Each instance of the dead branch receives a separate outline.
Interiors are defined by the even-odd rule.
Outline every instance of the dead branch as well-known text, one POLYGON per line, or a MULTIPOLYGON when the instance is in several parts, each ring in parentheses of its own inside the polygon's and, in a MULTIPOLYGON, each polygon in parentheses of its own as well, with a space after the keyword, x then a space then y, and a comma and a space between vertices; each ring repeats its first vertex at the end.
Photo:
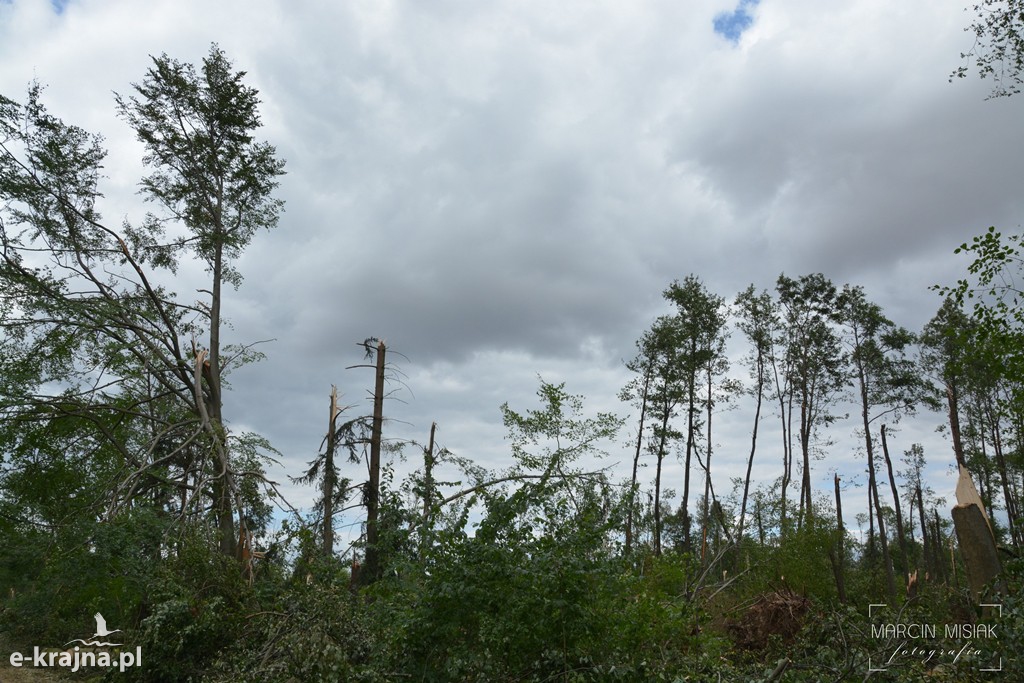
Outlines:
POLYGON ((511 475, 490 480, 462 490, 443 499, 439 505, 444 505, 460 498, 480 491, 496 485, 513 481, 520 481, 540 479, 567 479, 597 476, 603 473, 603 469, 594 472, 562 474, 562 473, 555 474, 551 473, 539 474, 525 474, 511 475))

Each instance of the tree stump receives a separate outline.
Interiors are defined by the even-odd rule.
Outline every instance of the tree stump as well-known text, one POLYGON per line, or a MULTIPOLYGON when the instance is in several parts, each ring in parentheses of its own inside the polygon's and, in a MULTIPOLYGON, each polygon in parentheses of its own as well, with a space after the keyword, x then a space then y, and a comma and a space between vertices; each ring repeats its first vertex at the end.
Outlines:
POLYGON ((980 602, 985 586, 1001 573, 1001 565, 989 524, 980 507, 976 503, 960 504, 952 509, 952 516, 959 545, 967 572, 969 584, 976 602, 980 602))

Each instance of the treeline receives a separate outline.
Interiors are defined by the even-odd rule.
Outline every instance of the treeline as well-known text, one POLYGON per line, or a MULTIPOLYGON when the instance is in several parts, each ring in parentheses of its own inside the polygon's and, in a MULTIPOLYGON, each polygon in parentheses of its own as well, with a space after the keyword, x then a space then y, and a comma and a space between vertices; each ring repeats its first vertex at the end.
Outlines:
MULTIPOLYGON (((888 598, 897 596, 896 572, 907 582, 912 572, 941 576, 951 570, 941 564, 943 534, 938 500, 923 475, 926 463, 922 444, 910 444, 898 460, 890 453, 888 436, 903 417, 927 410, 942 413, 958 464, 972 475, 991 518, 997 540, 1008 548, 1021 548, 1020 500, 1023 481, 1019 376, 1010 370, 999 340, 959 307, 955 296, 968 294, 968 284, 950 291, 931 321, 916 333, 894 324, 860 286, 837 286, 820 273, 794 278, 781 274, 773 291, 748 288, 730 301, 712 292, 695 275, 673 283, 663 293, 674 312, 658 317, 637 342, 637 355, 626 365, 636 376, 620 393, 639 413, 630 485, 635 500, 640 490, 638 467, 645 459, 654 461, 650 532, 652 552, 662 554, 664 535, 673 538, 672 548, 704 557, 748 534, 753 516, 759 543, 780 542, 789 533, 820 522, 822 514, 833 517, 842 504, 837 474, 833 509, 818 513, 812 481, 813 464, 849 435, 837 431, 837 423, 854 414, 864 459, 868 500, 866 553, 883 567, 888 598), (716 496, 713 473, 715 413, 742 402, 752 407, 745 475, 731 497, 728 488, 716 496), (683 462, 682 501, 670 519, 661 498, 663 461, 676 452, 683 462), (767 457, 778 464, 778 477, 751 492, 753 464, 767 457), (731 364, 737 346, 726 344, 735 329, 747 349, 742 361, 748 378, 741 382, 731 364), (765 446, 765 423, 775 425, 765 446)), ((629 551, 639 510, 633 505, 627 515, 623 546, 629 551)), ((834 562, 838 592, 842 594, 841 562, 834 562)))
MULTIPOLYGON (((1016 243, 993 232, 964 247, 992 268, 949 290, 938 314, 918 335, 898 327, 856 287, 837 287, 823 276, 780 277, 774 291, 747 290, 728 302, 693 277, 670 284, 664 295, 673 309, 640 335, 622 400, 636 407, 631 476, 622 482, 592 462, 626 432, 620 417, 586 412, 582 398, 542 380, 533 408, 501 407, 513 464, 493 472, 436 444, 434 429, 417 445, 388 439, 385 400, 395 367, 380 339, 362 341, 372 405, 342 406, 332 391, 322 448, 296 480, 319 492, 313 510, 294 511, 265 473, 275 449, 259 434, 237 433, 222 419, 229 371, 261 354, 223 336, 228 286, 242 280, 233 263, 258 231, 275 227, 282 205, 273 195, 284 167, 272 146, 258 140, 258 96, 215 45, 198 68, 162 55, 116 107, 146 150, 141 192, 155 210, 135 222, 108 225, 101 216, 102 140, 47 113, 37 84, 23 103, 0 97, 0 629, 11 644, 59 645, 87 633, 96 611, 144 653, 145 666, 114 675, 144 680, 591 681, 760 679, 839 680, 859 674, 892 645, 866 636, 867 605, 887 596, 921 621, 973 613, 946 514, 923 479, 924 451, 911 445, 898 479, 885 428, 922 406, 946 411, 958 462, 973 475, 1002 545, 1019 550, 1022 474, 1019 327, 1011 291, 990 287, 1004 268, 1017 265, 1016 243), (838 478, 833 499, 810 486, 815 454, 826 452, 840 402, 851 400, 860 412, 870 499, 866 541, 847 533, 838 478), (746 476, 733 488, 715 479, 715 417, 725 404, 753 405, 746 476), (775 482, 751 482, 752 464, 765 457, 758 430, 771 421, 782 436, 775 482), (202 262, 209 280, 198 301, 175 294, 168 286, 182 258, 202 262), (663 499, 662 464, 678 453, 685 467, 681 504, 675 511, 663 499), (364 531, 353 548, 336 547, 337 519, 351 508, 363 511, 364 531), (738 382, 726 354, 726 338, 737 330, 747 344, 748 381, 738 382), (399 448, 423 463, 399 481, 390 462, 399 448), (975 292, 986 303, 967 314, 962 305, 975 292), (654 464, 654 481, 640 475, 640 464, 654 464)), ((936 662, 906 662, 905 674, 935 674, 936 662)), ((968 681, 968 664, 943 661, 949 675, 968 681)), ((1011 566, 1006 583, 1014 593, 1020 581, 1011 566)), ((1009 635, 997 645, 1013 652, 1009 635)))

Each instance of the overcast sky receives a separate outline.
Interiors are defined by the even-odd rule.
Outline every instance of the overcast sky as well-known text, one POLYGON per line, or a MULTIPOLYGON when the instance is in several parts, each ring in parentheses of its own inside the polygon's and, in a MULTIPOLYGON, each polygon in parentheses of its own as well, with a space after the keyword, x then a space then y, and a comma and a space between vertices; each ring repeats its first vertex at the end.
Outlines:
MULTIPOLYGON (((259 431, 284 453, 281 481, 317 453, 326 425, 329 386, 336 383, 348 403, 363 400, 373 373, 343 368, 363 361, 356 343, 371 335, 386 339, 408 386, 388 408, 394 435, 425 440, 432 420, 439 422, 439 443, 492 468, 510 464, 498 407, 533 408, 538 374, 585 396, 588 409, 636 416, 616 399, 638 336, 665 307, 660 291, 692 272, 727 300, 749 284, 770 288, 779 274, 824 273, 838 284, 861 284, 898 324, 919 330, 940 304, 930 285, 954 281, 967 264, 952 249, 990 225, 1019 230, 1024 172, 1024 137, 1019 134, 1024 97, 984 101, 991 84, 974 78, 948 82, 972 41, 964 29, 971 18, 957 2, 866 0, 535 1, 412 1, 0 0, 0 93, 22 100, 28 81, 39 78, 52 113, 105 136, 108 149, 105 218, 138 220, 145 211, 134 191, 142 173, 140 148, 114 111, 113 92, 127 94, 161 52, 196 64, 216 41, 261 94, 265 137, 288 163, 279 196, 288 203, 278 229, 257 236, 239 264, 246 282, 224 302, 234 342, 269 339, 266 362, 237 371, 224 411, 234 428, 259 431)), ((864 465, 848 422, 839 425, 829 457, 815 464, 814 485, 826 489, 835 470, 850 480, 849 496, 864 499, 864 465)), ((719 492, 743 470, 752 412, 748 401, 719 421, 719 492)), ((896 454, 923 440, 937 478, 953 459, 949 447, 934 431, 943 416, 926 412, 892 438, 896 454)), ((778 475, 776 446, 764 440, 756 471, 764 482, 778 475)), ((627 477, 632 418, 608 459, 627 477)), ((289 498, 308 506, 314 492, 288 485, 289 498)), ((665 485, 681 488, 681 466, 671 464, 665 485)), ((935 480, 938 493, 953 497, 945 480, 935 480)), ((187 269, 178 289, 191 297, 187 269)))

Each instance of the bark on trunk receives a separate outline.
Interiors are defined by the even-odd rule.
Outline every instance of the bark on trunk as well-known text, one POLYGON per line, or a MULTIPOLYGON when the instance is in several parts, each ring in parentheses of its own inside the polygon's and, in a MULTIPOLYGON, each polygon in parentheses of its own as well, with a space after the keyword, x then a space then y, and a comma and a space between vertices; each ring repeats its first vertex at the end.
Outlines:
POLYGON ((787 490, 792 478, 792 444, 791 440, 792 428, 792 395, 790 395, 787 403, 783 400, 784 414, 782 419, 783 445, 783 473, 781 485, 780 504, 780 535, 784 536, 786 532, 787 520, 787 490))
POLYGON ((334 510, 333 506, 336 483, 335 459, 336 447, 336 421, 339 411, 337 404, 337 389, 333 384, 330 396, 329 418, 322 488, 322 514, 323 518, 322 537, 322 548, 324 557, 329 558, 333 556, 334 539, 333 518, 334 510))
POLYGON ((811 489, 810 460, 809 452, 810 436, 811 431, 809 398, 805 393, 801 402, 801 414, 800 441, 803 460, 803 468, 801 484, 801 494, 798 521, 798 529, 802 527, 805 517, 810 525, 813 512, 812 508, 811 489))
POLYGON ((434 447, 436 428, 436 422, 432 422, 430 431, 428 447, 424 452, 424 483, 423 506, 423 522, 425 527, 429 525, 431 520, 431 514, 433 481, 432 472, 434 461, 434 447))
POLYGON ((951 434, 955 458, 958 465, 963 468, 967 467, 962 443, 959 419, 958 394, 954 385, 947 383, 946 389, 948 408, 948 414, 951 430, 951 434))
POLYGON ((887 446, 886 427, 884 424, 881 428, 881 441, 884 459, 886 464, 891 491, 893 497, 898 541, 903 562, 904 574, 905 582, 909 582, 910 572, 908 546, 904 531, 902 511, 893 469, 887 446))
MULTIPOLYGON (((939 579, 948 585, 949 581, 949 573, 946 569, 944 557, 943 544, 940 521, 937 508, 933 508, 933 534, 937 574, 939 579)), ((955 565, 951 564, 951 569, 955 572, 955 565)))
POLYGON ((926 578, 935 579, 937 576, 935 552, 933 547, 924 509, 923 500, 923 495, 920 483, 916 487, 916 496, 918 503, 918 510, 922 539, 922 557, 926 572, 926 578))
POLYGON ((869 495, 874 507, 879 533, 879 538, 888 595, 891 600, 895 600, 896 593, 894 572, 888 545, 888 540, 878 490, 873 445, 869 415, 869 394, 867 377, 862 362, 858 360, 857 369, 862 419, 868 463, 869 483, 869 495))
POLYGON ((360 571, 360 583, 365 586, 374 582, 380 577, 382 569, 379 542, 379 506, 380 462, 381 456, 386 347, 384 341, 378 341, 376 360, 375 387, 374 391, 369 470, 369 479, 366 492, 366 503, 367 511, 365 559, 360 571))
POLYGON ((223 555, 234 557, 238 551, 232 510, 233 482, 222 412, 220 346, 221 303, 223 271, 223 245, 219 243, 215 246, 212 279, 209 340, 208 402, 207 407, 212 439, 221 473, 214 486, 215 507, 220 537, 220 549, 223 555))
POLYGON ((1011 479, 1008 474, 1002 443, 1002 434, 997 416, 990 410, 990 419, 993 447, 1002 485, 1009 532, 1011 540, 1015 548, 1019 548, 1022 542, 1019 525, 1018 506, 1011 487, 1011 479))
POLYGON ((660 500, 661 484, 662 464, 665 454, 665 448, 667 437, 667 427, 669 415, 667 410, 663 415, 660 439, 657 454, 654 507, 654 520, 655 524, 654 537, 654 551, 656 556, 662 555, 662 545, 661 541, 662 527, 660 500))
POLYGON ((625 534, 625 552, 629 552, 632 546, 635 511, 635 502, 638 473, 638 466, 642 448, 644 424, 646 415, 647 401, 652 370, 650 363, 645 372, 643 391, 641 401, 640 421, 632 469, 625 534))
MULTIPOLYGON (((967 572, 969 585, 976 603, 980 602, 987 584, 998 577, 1001 571, 1001 564, 988 521, 977 504, 971 503, 967 505, 958 505, 952 509, 952 515, 961 553, 967 572)), ((1006 591, 1005 584, 999 581, 996 590, 1002 593, 1006 591)))
POLYGON ((683 526, 684 544, 686 551, 691 551, 692 547, 690 530, 691 524, 688 507, 689 499, 691 461, 695 428, 694 424, 695 404, 695 388, 693 378, 691 377, 688 394, 688 423, 684 470, 684 487, 681 508, 683 526))
POLYGON ((706 550, 707 528, 711 523, 709 508, 711 495, 711 470, 712 448, 712 388, 710 366, 708 372, 708 387, 706 410, 707 419, 706 430, 706 446, 705 479, 703 510, 702 510, 704 530, 703 536, 704 540, 702 544, 702 562, 706 556, 706 550))
POLYGON ((744 481, 744 487, 737 536, 737 541, 741 542, 743 535, 746 509, 748 498, 753 463, 756 447, 760 415, 762 406, 763 390, 763 359, 759 356, 757 363, 758 376, 757 399, 754 423, 752 431, 750 455, 748 459, 747 468, 744 481))
POLYGON ((837 591, 840 602, 845 603, 847 600, 845 590, 844 565, 845 553, 845 529, 843 521, 840 485, 840 479, 837 473, 834 477, 834 487, 836 500, 837 520, 837 538, 834 564, 834 568, 837 591))
POLYGON ((433 494, 434 483, 433 479, 434 451, 436 428, 436 422, 432 422, 430 432, 428 445, 424 452, 423 512, 423 517, 421 525, 419 557, 422 561, 431 542, 432 530, 433 494))

